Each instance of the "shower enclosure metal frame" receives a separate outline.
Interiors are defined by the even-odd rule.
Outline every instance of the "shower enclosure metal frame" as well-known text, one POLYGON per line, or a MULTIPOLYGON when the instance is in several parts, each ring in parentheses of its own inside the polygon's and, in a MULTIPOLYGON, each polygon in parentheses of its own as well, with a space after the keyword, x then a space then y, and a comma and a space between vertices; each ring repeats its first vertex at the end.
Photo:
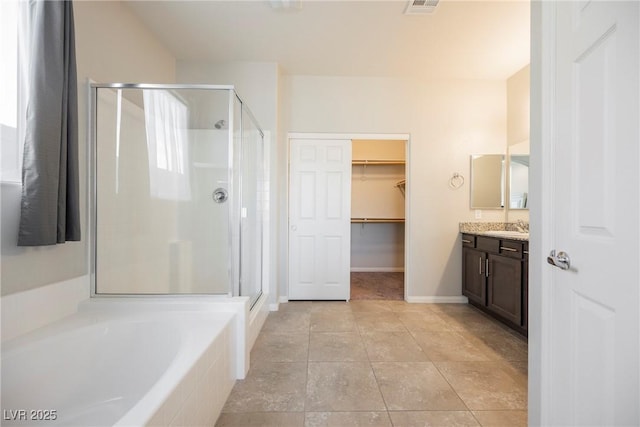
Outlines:
MULTIPOLYGON (((89 121, 90 142, 88 151, 89 171, 89 198, 90 202, 88 227, 90 238, 89 248, 91 289, 91 297, 126 297, 204 295, 242 296, 242 231, 240 214, 242 210, 243 182, 244 177, 242 171, 236 170, 235 163, 242 165, 242 148, 234 152, 235 129, 239 126, 240 133, 244 132, 243 122, 245 112, 255 126, 261 138, 262 166, 262 174, 265 168, 264 147, 264 134, 253 114, 236 92, 234 85, 183 84, 107 83, 99 83, 89 82, 89 104, 90 108, 89 121), (227 293, 102 293, 98 291, 97 264, 98 260, 97 249, 98 229, 98 188, 97 169, 98 159, 97 152, 98 134, 97 123, 98 89, 177 90, 227 91, 229 95, 228 100, 228 156, 227 160, 228 172, 228 192, 233 196, 227 208, 229 217, 228 243, 232 251, 227 261, 229 283, 227 293), (238 102, 241 111, 238 118, 234 109, 238 102), (239 234, 234 245, 234 231, 239 234), (239 264, 236 270, 232 264, 235 260, 239 264)), ((264 245, 264 210, 262 210, 259 237, 260 288, 258 293, 250 298, 252 307, 263 293, 264 245)), ((262 191, 266 190, 262 181, 262 191)), ((218 129, 219 120, 214 126, 218 129)))

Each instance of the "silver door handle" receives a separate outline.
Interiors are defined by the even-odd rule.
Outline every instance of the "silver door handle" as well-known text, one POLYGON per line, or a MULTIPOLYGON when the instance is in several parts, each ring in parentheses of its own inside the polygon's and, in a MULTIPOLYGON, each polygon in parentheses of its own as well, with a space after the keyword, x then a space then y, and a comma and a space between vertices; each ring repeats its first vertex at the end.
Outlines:
POLYGON ((552 250, 547 258, 548 263, 563 270, 569 270, 571 265, 570 262, 570 258, 566 252, 561 251, 556 254, 556 250, 552 250))

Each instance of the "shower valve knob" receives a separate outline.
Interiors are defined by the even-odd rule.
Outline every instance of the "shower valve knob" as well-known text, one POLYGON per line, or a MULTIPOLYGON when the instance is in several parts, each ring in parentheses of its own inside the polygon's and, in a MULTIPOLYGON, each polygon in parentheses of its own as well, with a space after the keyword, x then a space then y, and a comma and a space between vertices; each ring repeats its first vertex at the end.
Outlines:
POLYGON ((213 192, 212 197, 215 203, 224 203, 228 198, 228 192, 223 188, 218 188, 213 192))

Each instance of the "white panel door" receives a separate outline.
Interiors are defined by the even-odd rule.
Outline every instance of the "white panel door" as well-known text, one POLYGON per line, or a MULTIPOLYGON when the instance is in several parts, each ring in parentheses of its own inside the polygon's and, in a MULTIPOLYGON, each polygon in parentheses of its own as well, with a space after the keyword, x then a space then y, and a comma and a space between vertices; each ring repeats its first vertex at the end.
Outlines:
POLYGON ((321 140, 291 139, 290 144, 289 236, 289 300, 350 300, 350 248, 351 140, 321 140))
POLYGON ((554 162, 551 187, 543 190, 553 192, 553 206, 546 207, 550 220, 546 225, 552 229, 552 247, 545 248, 547 252, 555 248, 556 256, 548 260, 560 267, 547 266, 551 278, 548 303, 542 310, 548 314, 549 336, 542 340, 551 346, 542 367, 543 393, 548 408, 542 424, 569 426, 639 426, 639 273, 639 116, 639 23, 640 10, 638 2, 581 1, 571 2, 556 2, 556 57, 554 75, 542 77, 555 79, 556 98, 553 117, 555 132, 553 139, 554 162), (559 251, 566 252, 571 267, 562 270, 563 263, 559 251))

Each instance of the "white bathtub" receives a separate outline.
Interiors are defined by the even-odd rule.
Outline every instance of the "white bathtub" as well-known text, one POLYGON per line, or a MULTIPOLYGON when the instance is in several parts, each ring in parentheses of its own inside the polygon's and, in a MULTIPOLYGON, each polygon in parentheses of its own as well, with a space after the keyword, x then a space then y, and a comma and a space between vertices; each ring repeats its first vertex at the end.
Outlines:
POLYGON ((209 304, 163 301, 129 300, 83 303, 78 313, 40 329, 3 343, 2 354, 2 425, 38 425, 83 426, 106 425, 129 426, 156 425, 213 425, 238 375, 244 368, 238 369, 237 363, 241 358, 238 352, 238 339, 244 341, 244 333, 237 332, 239 312, 214 312, 209 304))

